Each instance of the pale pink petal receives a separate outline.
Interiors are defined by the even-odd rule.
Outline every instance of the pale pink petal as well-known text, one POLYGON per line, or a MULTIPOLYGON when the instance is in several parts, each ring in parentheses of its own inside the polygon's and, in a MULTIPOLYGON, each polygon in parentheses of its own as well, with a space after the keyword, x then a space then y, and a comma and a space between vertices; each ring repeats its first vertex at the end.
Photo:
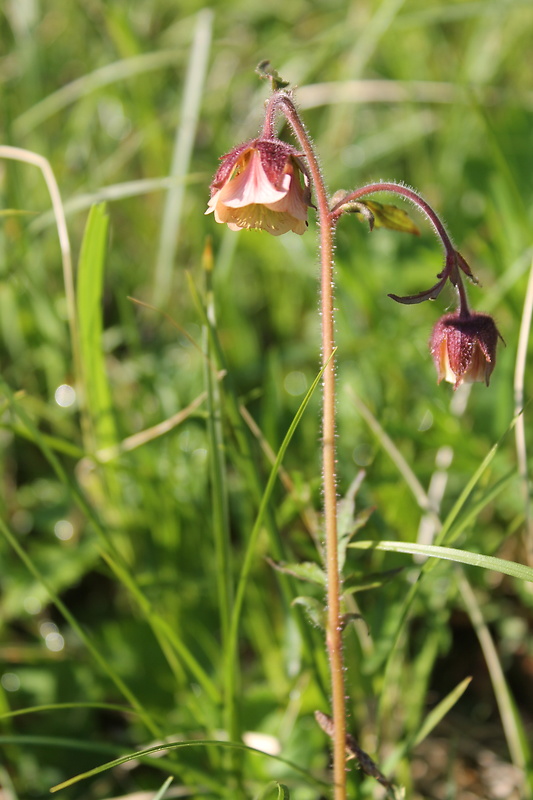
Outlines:
POLYGON ((296 175, 288 175, 291 181, 289 189, 284 198, 274 203, 269 203, 267 207, 274 211, 286 212, 291 216, 298 220, 305 221, 307 218, 307 211, 308 205, 305 200, 304 191, 296 175))
POLYGON ((206 215, 214 212, 216 208, 218 201, 220 193, 220 190, 214 194, 212 198, 208 201, 208 205, 207 210, 203 213, 206 215))
POLYGON ((225 184, 220 193, 220 202, 231 208, 238 208, 254 204, 260 204, 264 205, 277 202, 285 197, 287 190, 279 191, 270 183, 262 166, 259 152, 254 150, 250 159, 244 170, 234 178, 225 184))
POLYGON ((224 220, 232 230, 243 229, 241 228, 263 230, 275 236, 280 235, 288 231, 293 230, 294 222, 291 216, 285 213, 276 212, 272 211, 262 204, 251 204, 246 206, 234 209, 226 208, 224 215, 224 220))

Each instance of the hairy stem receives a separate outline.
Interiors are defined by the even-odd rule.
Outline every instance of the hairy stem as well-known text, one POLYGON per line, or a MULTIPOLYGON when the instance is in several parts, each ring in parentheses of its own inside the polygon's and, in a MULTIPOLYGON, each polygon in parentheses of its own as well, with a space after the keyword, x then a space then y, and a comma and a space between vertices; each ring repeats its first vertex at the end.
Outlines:
MULTIPOLYGON (((428 203, 415 191, 401 184, 394 182, 381 182, 368 184, 353 191, 343 197, 331 210, 331 218, 336 221, 343 212, 343 208, 346 204, 357 200, 364 196, 380 192, 386 192, 395 194, 409 200, 422 212, 433 228, 445 251, 446 259, 445 271, 451 276, 453 273, 453 282, 457 289, 459 300, 459 313, 462 318, 468 318, 471 314, 463 281, 458 263, 459 256, 445 227, 438 215, 428 203)), ((461 259, 464 266, 465 261, 461 259)))
POLYGON ((333 243, 335 227, 335 219, 330 213, 327 193, 316 156, 308 134, 290 97, 282 93, 274 93, 267 107, 264 130, 268 135, 272 135, 276 111, 280 110, 285 115, 305 155, 316 196, 320 236, 321 278, 322 362, 325 367, 323 375, 322 451, 327 583, 327 630, 326 637, 330 664, 332 693, 332 713, 334 725, 333 748, 334 800, 345 800, 346 794, 345 750, 346 746, 346 722, 341 614, 340 600, 342 591, 342 583, 338 561, 337 528, 336 454, 335 449, 335 364, 334 359, 335 341, 334 336, 333 243))
POLYGON ((364 196, 381 192, 389 192, 403 197, 411 201, 426 217, 434 229, 436 234, 443 244, 447 257, 455 254, 455 248, 447 231, 444 225, 436 213, 428 203, 417 193, 413 190, 401 184, 394 182, 380 182, 368 184, 355 190, 344 197, 331 209, 331 214, 333 218, 337 218, 342 212, 342 206, 346 204, 357 200, 364 196))

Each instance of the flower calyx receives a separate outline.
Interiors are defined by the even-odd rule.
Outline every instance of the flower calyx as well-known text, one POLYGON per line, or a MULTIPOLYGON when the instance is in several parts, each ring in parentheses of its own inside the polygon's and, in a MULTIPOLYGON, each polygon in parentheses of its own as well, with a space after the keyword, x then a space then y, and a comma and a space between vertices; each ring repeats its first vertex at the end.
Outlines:
POLYGON ((221 164, 211 183, 211 196, 206 213, 213 213, 217 222, 226 223, 231 230, 248 229, 260 229, 277 236, 289 231, 303 235, 307 227, 307 208, 312 207, 309 174, 297 149, 279 139, 261 136, 238 146, 221 158, 221 164))
POLYGON ((410 305, 436 299, 449 279, 454 287, 458 287, 460 280, 459 269, 467 276, 472 283, 479 284, 465 259, 457 250, 452 249, 447 252, 445 265, 443 270, 437 274, 438 282, 429 289, 414 295, 402 296, 398 296, 394 294, 388 294, 389 297, 399 303, 410 305))
POLYGON ((466 316, 457 312, 443 315, 433 328, 430 343, 430 350, 436 366, 439 384, 443 379, 454 384, 454 390, 464 383, 485 382, 488 387, 496 362, 496 353, 498 338, 503 340, 492 317, 482 313, 470 313, 466 316))

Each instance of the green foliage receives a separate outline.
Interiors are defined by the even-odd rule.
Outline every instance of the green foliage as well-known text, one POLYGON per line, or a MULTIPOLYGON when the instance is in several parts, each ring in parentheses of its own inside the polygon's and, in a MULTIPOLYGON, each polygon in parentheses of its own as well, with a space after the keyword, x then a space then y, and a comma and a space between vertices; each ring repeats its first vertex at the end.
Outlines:
MULTIPOLYGON (((332 192, 383 178, 413 184, 441 213, 480 284, 468 290, 474 308, 494 314, 504 340, 489 390, 479 384, 454 394, 448 385, 437 386, 427 344, 432 325, 453 301, 449 293, 415 307, 397 307, 386 294, 417 294, 443 266, 439 248, 421 217, 414 220, 421 237, 400 236, 386 227, 410 228, 402 210, 369 201, 376 228, 371 236, 348 216, 337 225, 338 462, 349 724, 352 733, 382 772, 414 799, 434 797, 445 772, 450 796, 461 797, 461 764, 473 757, 485 800, 492 798, 482 767, 488 751, 516 768, 508 797, 531 797, 531 577, 527 473, 533 376, 526 368, 522 395, 513 388, 519 327, 529 316, 524 300, 531 262, 531 95, 527 68, 533 30, 533 7, 519 0, 431 2, 215 2, 208 12, 195 2, 7 3, 0 21, 2 100, 0 155, 1 568, 0 783, 11 797, 44 799, 60 783, 62 798, 101 798, 147 790, 156 796, 317 798, 328 793, 328 738, 314 722, 314 710, 328 711, 329 683, 323 636, 323 576, 319 447, 319 341, 315 220, 304 237, 231 232, 204 215, 210 180, 221 154, 256 134, 269 85, 253 73, 258 60, 269 58, 293 88, 332 192), (76 270, 76 303, 65 300, 64 249, 40 169, 6 154, 5 144, 46 158, 59 185, 76 270), (449 743, 449 764, 433 780, 422 747, 435 736, 449 743), (420 554, 446 556, 423 566, 420 554), (79 774, 92 775, 83 784, 66 785, 79 774), (511 423, 523 405, 525 425, 511 423)), ((377 781, 350 767, 350 798, 382 797, 377 781)))

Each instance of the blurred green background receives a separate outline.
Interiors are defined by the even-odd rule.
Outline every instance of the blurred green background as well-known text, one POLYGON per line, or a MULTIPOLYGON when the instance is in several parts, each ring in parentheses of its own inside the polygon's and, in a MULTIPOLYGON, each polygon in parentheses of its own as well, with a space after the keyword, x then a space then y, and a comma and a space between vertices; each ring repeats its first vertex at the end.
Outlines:
MULTIPOLYGON (((269 87, 253 71, 258 61, 268 58, 291 84, 331 192, 382 179, 402 181, 420 191, 438 210, 481 283, 468 289, 473 307, 494 315, 505 341, 490 385, 454 395, 449 384, 438 386, 427 344, 432 326, 455 302, 448 289, 433 303, 399 307, 386 296, 429 289, 442 265, 440 247, 420 217, 420 239, 378 229, 371 234, 354 217, 340 220, 337 245, 338 433, 339 495, 344 496, 363 468, 356 511, 374 510, 359 538, 417 541, 423 512, 376 425, 388 435, 445 517, 494 444, 500 445, 452 527, 453 546, 527 563, 527 481, 520 477, 515 444, 513 376, 532 254, 533 5, 527 0, 403 0, 224 1, 207 8, 194 2, 5 0, 0 11, 0 145, 22 148, 47 158, 59 186, 76 265, 91 204, 106 202, 93 218, 78 296, 82 371, 77 374, 56 224, 41 170, 0 153, 0 220, 1 498, 4 536, 0 540, 0 712, 73 703, 2 720, 1 798, 44 798, 52 785, 114 757, 168 736, 170 740, 221 739, 227 726, 223 688, 228 668, 221 620, 216 530, 221 523, 232 549, 225 587, 235 587, 270 464, 258 437, 234 411, 243 405, 275 453, 320 366, 316 219, 303 237, 230 232, 204 213, 219 156, 257 133, 269 87), (206 403, 205 307, 216 327, 227 371, 206 403), (198 405, 170 430, 123 454, 111 448, 179 413, 199 397, 198 405), (120 681, 133 693, 146 715, 105 707, 133 705, 120 681), (208 240, 213 252, 212 298, 204 271, 208 240), (50 589, 77 621, 79 629, 50 600, 50 589)), ((401 607, 421 568, 411 557, 350 550, 348 571, 360 591, 349 597, 349 611, 363 615, 346 632, 348 710, 354 734, 385 769, 389 757, 397 780, 412 798, 528 797, 521 769, 533 715, 532 595, 526 585, 494 573, 441 563, 421 585, 405 619, 401 607), (521 718, 502 721, 485 653, 478 644, 461 581, 467 579, 495 642, 495 654, 521 718), (413 742, 428 711, 469 674, 474 682, 430 739, 414 751, 413 742), (490 780, 487 762, 508 779, 504 796, 490 780), (509 729, 523 745, 509 745, 509 729)), ((235 731, 267 733, 284 756, 325 781, 329 746, 312 718, 315 707, 327 711, 327 672, 320 631, 308 625, 290 601, 297 595, 323 596, 320 587, 279 577, 265 558, 320 561, 319 393, 315 392, 286 454, 287 483, 276 485, 269 521, 259 537, 240 627, 235 731), (284 546, 276 552, 272 530, 284 546)), ((156 790, 169 773, 175 778, 167 796, 278 796, 269 781, 283 781, 296 799, 316 798, 325 790, 282 764, 255 756, 232 759, 215 748, 200 748, 108 772, 60 793, 64 798, 102 798, 156 790)), ((378 785, 351 769, 350 797, 381 797, 378 785)), ((524 403, 532 396, 533 378, 525 369, 524 403)), ((526 406, 524 452, 533 443, 526 406)))

